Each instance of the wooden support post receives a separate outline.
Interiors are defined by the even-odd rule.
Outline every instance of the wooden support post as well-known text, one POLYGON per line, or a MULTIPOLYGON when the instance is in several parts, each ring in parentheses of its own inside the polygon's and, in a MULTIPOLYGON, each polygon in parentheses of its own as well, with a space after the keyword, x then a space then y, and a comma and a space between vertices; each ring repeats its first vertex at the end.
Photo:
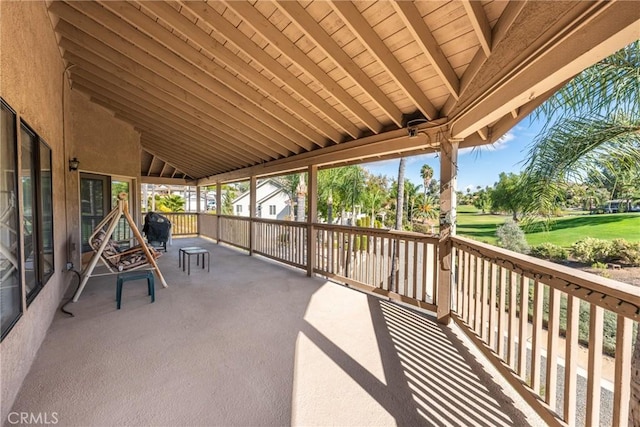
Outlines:
POLYGON ((249 215, 250 219, 249 226, 249 255, 253 255, 254 246, 255 242, 255 230, 254 223, 253 219, 256 218, 256 214, 257 204, 256 195, 257 179, 255 175, 250 177, 250 198, 249 215))
POLYGON ((440 169, 440 225, 438 278, 437 295, 437 318, 440 323, 448 324, 450 320, 451 302, 451 289, 453 257, 452 252, 451 236, 455 235, 456 215, 456 186, 458 146, 459 140, 450 140, 441 142, 440 169))
POLYGON ((200 201, 201 195, 201 188, 200 186, 196 186, 196 214, 197 220, 196 225, 197 229, 197 233, 199 236, 201 232, 200 227, 200 215, 202 211, 201 208, 201 199, 200 201))
POLYGON ((219 243, 220 239, 220 225, 221 221, 220 216, 222 213, 222 187, 219 181, 216 185, 216 216, 217 214, 216 223, 216 242, 219 243))
POLYGON ((316 245, 315 232, 313 224, 317 221, 317 165, 311 165, 308 167, 307 200, 308 209, 307 222, 307 255, 306 259, 307 267, 307 276, 311 277, 313 274, 314 265, 316 257, 316 245))

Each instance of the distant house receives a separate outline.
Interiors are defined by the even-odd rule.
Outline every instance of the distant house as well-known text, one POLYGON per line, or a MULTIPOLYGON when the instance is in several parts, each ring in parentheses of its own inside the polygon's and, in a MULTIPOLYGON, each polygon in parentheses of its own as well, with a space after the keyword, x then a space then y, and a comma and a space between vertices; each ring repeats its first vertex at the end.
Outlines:
MULTIPOLYGON (((271 179, 267 179, 257 184, 256 189, 257 207, 256 217, 270 219, 285 220, 293 214, 290 210, 290 199, 283 187, 276 181, 271 179)), ((250 216, 250 194, 248 190, 232 201, 234 215, 247 217, 250 216)))

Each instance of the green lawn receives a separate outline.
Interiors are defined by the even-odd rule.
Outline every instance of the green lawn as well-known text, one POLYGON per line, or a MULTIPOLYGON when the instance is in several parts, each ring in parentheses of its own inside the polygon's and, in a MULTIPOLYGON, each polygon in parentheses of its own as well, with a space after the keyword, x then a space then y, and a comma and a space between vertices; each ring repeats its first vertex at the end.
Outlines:
MULTIPOLYGON (((609 239, 623 238, 628 241, 640 241, 640 213, 622 213, 620 214, 580 215, 573 215, 555 219, 549 231, 545 231, 541 223, 532 225, 530 229, 525 230, 528 243, 533 246, 546 242, 565 247, 569 247, 575 242, 586 237, 611 240, 609 239)), ((458 211, 457 234, 496 245, 496 230, 498 226, 502 225, 509 216, 501 215, 481 214, 473 206, 459 206, 458 211)))

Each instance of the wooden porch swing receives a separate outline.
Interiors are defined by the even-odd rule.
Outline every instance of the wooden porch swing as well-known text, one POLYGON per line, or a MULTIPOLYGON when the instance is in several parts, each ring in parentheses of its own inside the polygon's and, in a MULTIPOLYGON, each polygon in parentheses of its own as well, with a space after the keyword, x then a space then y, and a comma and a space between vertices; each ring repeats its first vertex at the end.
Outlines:
POLYGON ((147 245, 138 229, 129 212, 127 194, 123 192, 118 195, 118 206, 111 211, 98 225, 89 237, 89 244, 95 252, 86 268, 82 271, 80 284, 73 298, 73 302, 77 302, 89 278, 109 274, 113 274, 140 269, 147 266, 154 270, 163 287, 167 288, 168 286, 156 262, 161 253, 147 245), (118 245, 111 237, 122 215, 126 219, 139 245, 129 249, 121 251, 118 245), (107 267, 110 273, 92 274, 99 260, 107 267))

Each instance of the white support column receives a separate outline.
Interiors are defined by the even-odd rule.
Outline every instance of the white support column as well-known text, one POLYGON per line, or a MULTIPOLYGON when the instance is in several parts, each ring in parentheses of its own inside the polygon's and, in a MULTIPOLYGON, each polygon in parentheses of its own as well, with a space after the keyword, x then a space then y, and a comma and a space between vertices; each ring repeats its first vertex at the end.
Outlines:
POLYGON ((459 140, 450 140, 441 142, 440 169, 440 231, 438 259, 439 265, 438 283, 436 299, 438 321, 445 324, 449 323, 450 319, 452 284, 452 266, 453 262, 451 236, 455 235, 456 223, 456 194, 457 162, 459 140))
POLYGON ((220 238, 220 225, 221 221, 220 216, 222 213, 222 187, 219 181, 216 185, 216 240, 219 244, 220 238))
POLYGON ((250 212, 249 235, 249 255, 253 255, 253 252, 255 240, 255 232, 254 223, 253 219, 256 218, 256 212, 257 204, 256 195, 257 179, 255 175, 250 177, 250 204, 249 208, 250 212))
POLYGON ((307 220, 307 275, 311 277, 313 274, 313 270, 315 265, 316 251, 315 232, 313 224, 317 221, 317 165, 310 165, 308 169, 307 196, 308 201, 307 202, 308 209, 307 220))

